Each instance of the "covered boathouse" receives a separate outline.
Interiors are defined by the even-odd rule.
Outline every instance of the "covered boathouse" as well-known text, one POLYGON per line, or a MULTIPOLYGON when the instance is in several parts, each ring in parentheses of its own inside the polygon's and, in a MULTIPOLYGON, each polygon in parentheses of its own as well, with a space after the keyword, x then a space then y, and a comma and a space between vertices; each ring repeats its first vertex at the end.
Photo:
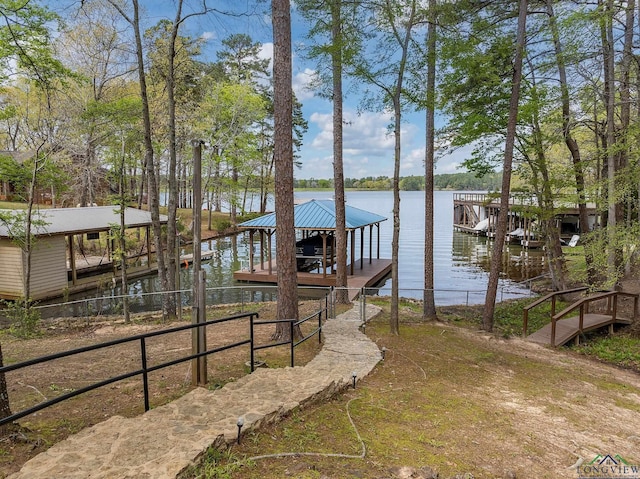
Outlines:
MULTIPOLYGON (((58 297, 71 293, 92 289, 100 283, 111 282, 118 271, 112 256, 114 249, 109 236, 109 231, 121 223, 117 205, 97 207, 40 209, 33 212, 34 225, 32 233, 35 239, 32 251, 30 288, 32 300, 58 297), (81 251, 78 245, 94 242, 103 251, 101 256, 88 256, 81 251)), ((0 277, 0 299, 21 299, 25 293, 26 258, 20 246, 15 243, 10 226, 0 220, 0 263, 2 270, 0 277)), ((127 230, 139 229, 134 234, 139 235, 142 241, 139 253, 127 258, 127 269, 130 279, 158 270, 152 253, 150 228, 152 224, 150 212, 131 208, 125 208, 125 222, 127 230)), ((169 219, 161 214, 160 221, 165 225, 169 219)), ((12 211, 10 215, 20 215, 22 210, 12 211)))
MULTIPOLYGON (((335 232, 336 228, 335 202, 331 200, 311 200, 294 207, 294 225, 298 240, 296 244, 297 269, 298 285, 315 286, 335 286, 336 282, 335 268, 336 252, 335 232)), ((347 280, 349 289, 354 290, 375 285, 391 272, 391 259, 380 259, 380 223, 388 219, 379 215, 346 205, 345 210, 345 219, 348 241, 348 276, 347 280), (359 231, 359 259, 356 259, 356 236, 359 231), (365 258, 365 236, 368 236, 368 258, 365 258), (375 247, 373 241, 375 227, 377 240, 375 247), (374 259, 374 247, 376 251, 374 259)), ((234 279, 240 281, 270 283, 277 283, 277 264, 272 255, 273 236, 276 230, 276 213, 271 213, 240 224, 239 228, 248 230, 250 247, 249 252, 249 266, 245 269, 234 272, 234 279), (254 252, 254 245, 257 241, 259 245, 260 257, 257 266, 254 252)), ((357 293, 349 295, 353 298, 357 293)))

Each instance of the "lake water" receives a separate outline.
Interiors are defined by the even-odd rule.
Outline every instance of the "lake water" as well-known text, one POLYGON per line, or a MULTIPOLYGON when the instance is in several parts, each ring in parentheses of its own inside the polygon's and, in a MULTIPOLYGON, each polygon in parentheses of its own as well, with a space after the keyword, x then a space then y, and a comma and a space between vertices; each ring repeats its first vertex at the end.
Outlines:
MULTIPOLYGON (((490 243, 486 238, 453 231, 453 192, 437 191, 434 195, 435 215, 434 260, 436 305, 467 304, 480 304, 484 302, 489 268, 490 243)), ((202 266, 206 273, 209 304, 243 301, 248 293, 252 299, 272 299, 274 289, 263 285, 252 288, 243 283, 244 289, 229 290, 229 286, 241 286, 233 281, 233 271, 248 267, 249 253, 248 232, 235 236, 202 242, 202 251, 213 250, 213 257, 202 261, 202 266)), ((424 280, 424 192, 401 192, 399 270, 399 296, 421 299, 424 280)), ((520 282, 543 273, 544 267, 541 251, 528 251, 510 245, 503 256, 503 276, 499 282, 498 300, 529 295, 528 287, 520 282)), ((391 258, 393 194, 388 191, 348 191, 347 205, 376 213, 388 218, 380 227, 380 252, 382 258, 391 258)), ((153 293, 159 290, 157 275, 132 281, 129 288, 129 296, 138 300, 132 306, 133 311, 159 307, 159 302, 153 293)), ((333 193, 308 191, 295 193, 296 200, 331 199, 333 193)), ((187 290, 191 289, 193 269, 181 268, 180 289, 187 290)), ((84 298, 121 294, 118 288, 83 294, 84 298)), ((390 278, 379 285, 379 295, 389 295, 391 282, 390 278)), ((191 304, 190 293, 184 293, 182 299, 183 304, 191 304)), ((356 236, 356 258, 360 257, 359 251, 360 237, 359 232, 356 236)), ((368 255, 368 227, 365 236, 365 259, 368 255)), ((106 306, 101 303, 91 306, 98 310, 105 310, 106 306)), ((374 229, 373 245, 376 249, 377 236, 374 229)), ((88 307, 83 303, 79 303, 78 309, 88 307)))

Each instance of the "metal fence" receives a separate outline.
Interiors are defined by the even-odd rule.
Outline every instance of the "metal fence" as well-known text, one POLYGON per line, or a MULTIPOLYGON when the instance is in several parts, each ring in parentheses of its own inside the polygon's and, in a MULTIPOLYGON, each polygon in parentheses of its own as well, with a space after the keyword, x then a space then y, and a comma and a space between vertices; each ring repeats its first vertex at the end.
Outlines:
POLYGON ((257 313, 247 313, 196 324, 190 324, 137 335, 53 354, 18 363, 8 365, 0 368, 0 374, 4 374, 14 371, 68 357, 72 357, 83 353, 111 348, 122 344, 140 342, 140 367, 136 369, 105 379, 71 391, 54 398, 46 400, 34 406, 15 413, 10 416, 0 419, 0 426, 14 421, 84 393, 106 386, 113 383, 137 376, 142 376, 145 412, 150 409, 148 377, 149 373, 181 363, 210 355, 219 352, 249 344, 251 345, 251 355, 253 359, 253 333, 249 338, 204 351, 199 351, 176 359, 151 366, 148 365, 148 357, 146 347, 149 338, 171 334, 196 328, 206 330, 207 326, 240 319, 249 318, 252 332, 254 320, 258 315, 257 313))
MULTIPOLYGON (((101 296, 57 303, 46 304, 42 303, 35 306, 42 319, 59 318, 80 318, 89 322, 108 317, 122 315, 123 303, 126 297, 130 313, 162 313, 162 295, 169 295, 173 297, 177 307, 178 316, 181 317, 184 310, 190 310, 193 304, 192 290, 180 290, 168 292, 137 292, 127 295, 101 296)), ((255 285, 245 285, 228 287, 208 287, 205 291, 207 307, 222 306, 236 306, 239 312, 243 312, 254 303, 277 301, 277 286, 255 285)), ((465 290, 438 288, 433 290, 436 306, 451 305, 466 305, 483 304, 487 290, 465 290)), ((324 298, 332 288, 324 287, 298 287, 298 297, 303 300, 324 298)), ((358 298, 369 296, 391 296, 391 288, 370 288, 355 289, 343 288, 358 298)), ((497 301, 530 297, 534 294, 529 290, 512 290, 508 287, 499 287, 497 301)), ((403 288, 399 290, 399 297, 421 301, 426 290, 417 288, 403 288)), ((4 315, 4 311, 0 310, 0 320, 6 324, 10 320, 4 315)))

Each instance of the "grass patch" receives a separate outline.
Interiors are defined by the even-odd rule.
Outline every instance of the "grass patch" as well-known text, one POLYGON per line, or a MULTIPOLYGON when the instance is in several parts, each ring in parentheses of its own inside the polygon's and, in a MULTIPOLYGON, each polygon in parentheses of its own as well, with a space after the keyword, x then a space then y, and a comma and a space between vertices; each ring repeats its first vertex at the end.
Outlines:
POLYGON ((594 338, 587 343, 576 346, 573 349, 583 354, 608 362, 640 371, 640 338, 632 337, 628 335, 617 335, 615 336, 602 336, 594 338))

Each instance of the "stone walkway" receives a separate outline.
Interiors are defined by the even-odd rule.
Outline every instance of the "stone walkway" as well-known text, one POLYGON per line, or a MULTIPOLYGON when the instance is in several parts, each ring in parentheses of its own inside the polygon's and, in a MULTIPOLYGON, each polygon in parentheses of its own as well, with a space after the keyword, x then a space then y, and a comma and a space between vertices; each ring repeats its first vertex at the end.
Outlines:
MULTIPOLYGON (((319 354, 304 367, 277 369, 262 368, 214 392, 201 387, 168 404, 154 409, 134 418, 113 417, 64 440, 27 462, 19 472, 10 475, 8 479, 63 479, 174 478, 191 465, 211 446, 223 447, 237 440, 237 421, 241 416, 244 420, 242 433, 278 419, 306 402, 324 399, 351 385, 353 371, 359 379, 365 377, 381 359, 381 354, 376 345, 358 330, 361 322, 357 303, 352 310, 326 322, 323 328, 324 344, 319 354)), ((372 305, 367 305, 367 318, 374 316, 380 310, 372 305)))

